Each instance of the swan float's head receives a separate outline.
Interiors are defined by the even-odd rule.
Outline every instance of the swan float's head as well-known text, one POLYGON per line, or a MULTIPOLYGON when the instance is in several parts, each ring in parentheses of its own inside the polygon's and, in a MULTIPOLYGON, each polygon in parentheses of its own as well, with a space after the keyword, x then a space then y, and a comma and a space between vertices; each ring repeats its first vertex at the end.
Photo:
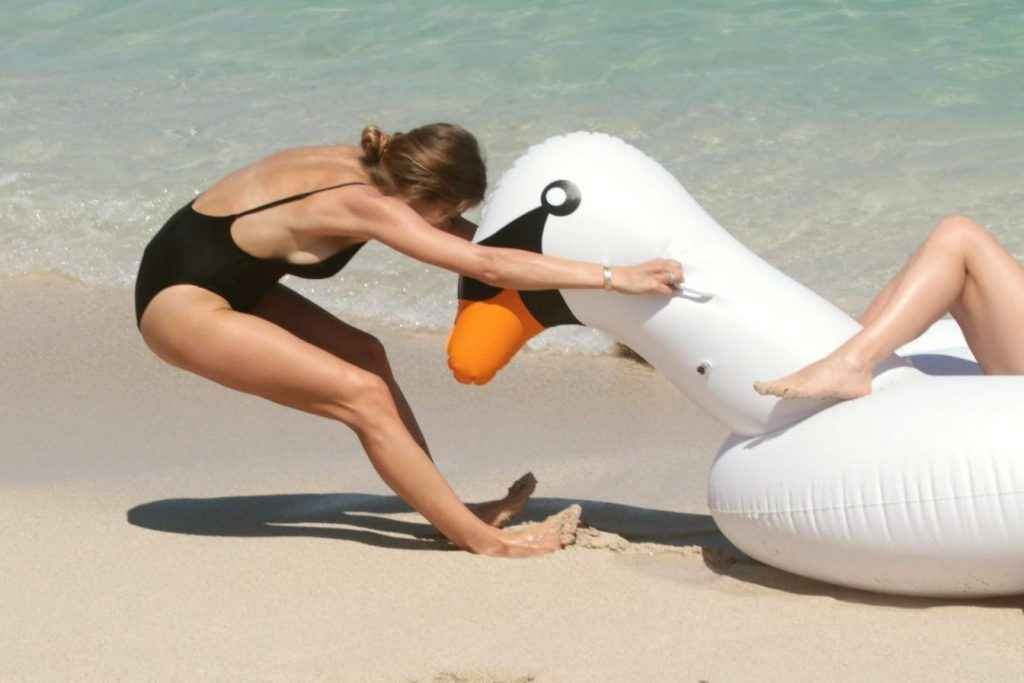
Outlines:
MULTIPOLYGON (((569 308, 559 290, 531 291, 503 290, 468 277, 461 277, 459 284, 459 313, 448 344, 449 365, 458 380, 464 383, 484 384, 489 381, 529 339, 548 327, 564 324, 581 324, 569 308)), ((488 246, 514 248, 543 253, 544 230, 550 218, 569 216, 580 206, 580 195, 577 186, 569 180, 559 179, 549 183, 540 191, 539 206, 529 210, 477 242, 488 246)))
POLYGON ((487 201, 475 241, 486 245, 516 248, 570 259, 614 265, 634 264, 654 258, 675 258, 683 263, 687 289, 672 297, 620 295, 593 288, 535 292, 502 290, 465 277, 460 280, 459 310, 448 344, 449 366, 461 383, 487 383, 531 337, 551 326, 579 323, 603 330, 639 353, 696 402, 741 434, 770 432, 824 407, 820 401, 780 401, 755 394, 751 382, 783 375, 826 354, 857 329, 848 316, 759 259, 723 230, 664 167, 625 142, 607 135, 581 132, 552 138, 529 149, 500 180, 487 201))
MULTIPOLYGON (((680 184, 663 168, 640 151, 611 136, 593 133, 572 133, 530 148, 501 179, 486 203, 475 241, 483 245, 513 248, 611 265, 633 263, 665 253, 673 238, 670 221, 650 222, 650 215, 671 215, 698 208, 691 198, 688 206, 681 207, 680 184)), ((549 327, 568 324, 601 326, 602 308, 609 300, 602 293, 565 290, 527 291, 501 290, 464 276, 459 283, 459 313, 449 341, 449 364, 459 382, 481 384, 490 380, 530 338, 549 327)), ((666 304, 648 300, 647 306, 666 304)))

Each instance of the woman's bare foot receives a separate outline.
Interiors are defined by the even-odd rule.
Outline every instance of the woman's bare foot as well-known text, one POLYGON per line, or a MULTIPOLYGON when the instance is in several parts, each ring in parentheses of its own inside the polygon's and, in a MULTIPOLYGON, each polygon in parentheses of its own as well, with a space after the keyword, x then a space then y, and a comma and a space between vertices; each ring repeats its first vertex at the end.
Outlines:
POLYGON ((784 398, 822 398, 851 399, 861 397, 871 393, 872 372, 868 366, 855 362, 845 355, 836 352, 792 374, 770 382, 754 382, 753 387, 759 394, 778 396, 784 398))
POLYGON ((537 485, 537 481, 532 472, 528 472, 515 481, 508 489, 507 495, 503 499, 479 503, 470 503, 466 506, 483 521, 492 526, 499 528, 503 526, 513 517, 522 511, 537 485))
POLYGON ((495 555, 507 557, 528 557, 550 553, 574 542, 582 511, 580 505, 574 504, 563 510, 548 517, 543 522, 522 524, 502 530, 499 535, 503 547, 495 555))

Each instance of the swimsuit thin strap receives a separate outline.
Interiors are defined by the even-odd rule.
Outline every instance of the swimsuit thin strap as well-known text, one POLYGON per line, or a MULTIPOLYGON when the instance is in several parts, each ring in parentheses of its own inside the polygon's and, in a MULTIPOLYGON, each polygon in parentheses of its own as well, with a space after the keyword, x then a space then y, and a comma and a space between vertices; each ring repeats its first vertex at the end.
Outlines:
POLYGON ((271 208, 290 202, 302 199, 314 194, 351 185, 366 185, 367 183, 357 181, 354 181, 317 189, 276 200, 233 215, 232 218, 236 218, 271 208))

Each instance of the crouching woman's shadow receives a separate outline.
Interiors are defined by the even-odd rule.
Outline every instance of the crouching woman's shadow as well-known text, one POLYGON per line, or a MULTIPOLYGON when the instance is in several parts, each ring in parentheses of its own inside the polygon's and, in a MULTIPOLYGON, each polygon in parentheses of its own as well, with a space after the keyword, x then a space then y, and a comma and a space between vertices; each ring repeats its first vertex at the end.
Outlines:
POLYGON ((305 494, 163 499, 142 504, 127 510, 127 521, 133 525, 162 532, 202 535, 246 537, 316 537, 339 540, 348 540, 391 549, 448 550, 455 548, 437 535, 432 526, 426 523, 398 519, 384 515, 412 512, 411 508, 396 496, 353 493, 305 494))

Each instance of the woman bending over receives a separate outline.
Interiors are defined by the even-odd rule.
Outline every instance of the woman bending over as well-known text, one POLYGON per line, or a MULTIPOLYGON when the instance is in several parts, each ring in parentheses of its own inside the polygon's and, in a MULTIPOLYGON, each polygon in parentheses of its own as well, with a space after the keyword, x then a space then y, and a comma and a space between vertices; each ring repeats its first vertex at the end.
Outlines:
MULTIPOLYGON (((345 424, 355 431, 376 471, 394 491, 459 547, 479 554, 522 557, 557 551, 578 522, 578 507, 518 531, 497 528, 522 508, 534 484, 529 474, 511 487, 508 498, 470 507, 461 503, 428 456, 427 445, 377 338, 344 322, 277 281, 285 274, 317 279, 336 274, 365 243, 375 239, 415 259, 503 288, 526 290, 603 287, 603 265, 569 260, 519 250, 481 246, 469 241, 476 227, 460 215, 483 200, 487 176, 475 138, 459 125, 433 124, 390 136, 371 126, 362 131, 361 147, 341 145, 296 148, 279 152, 227 175, 176 212, 146 246, 135 288, 137 324, 147 345, 162 360, 220 384, 345 424)), ((679 262, 661 259, 612 270, 612 285, 618 292, 670 294, 683 277, 679 262)))

